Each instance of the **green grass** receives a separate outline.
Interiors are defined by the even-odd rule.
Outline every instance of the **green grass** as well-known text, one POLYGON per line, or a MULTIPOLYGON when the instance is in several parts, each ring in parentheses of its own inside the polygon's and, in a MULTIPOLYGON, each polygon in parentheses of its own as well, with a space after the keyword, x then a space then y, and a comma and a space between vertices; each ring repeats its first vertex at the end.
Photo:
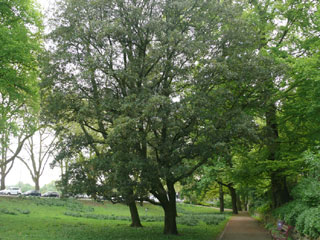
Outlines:
POLYGON ((131 240, 146 240, 150 239, 155 240, 172 239, 195 240, 214 240, 217 235, 222 231, 227 221, 229 215, 223 216, 215 210, 211 208, 188 205, 182 204, 178 204, 178 213, 179 217, 177 217, 179 236, 171 236, 163 235, 163 211, 161 207, 155 206, 150 204, 146 204, 142 207, 138 206, 139 213, 144 227, 138 229, 130 227, 130 214, 127 206, 120 204, 112 204, 108 202, 103 204, 92 201, 85 201, 50 199, 25 199, 0 197, 0 240, 83 240, 87 239, 102 240, 112 239, 131 240))

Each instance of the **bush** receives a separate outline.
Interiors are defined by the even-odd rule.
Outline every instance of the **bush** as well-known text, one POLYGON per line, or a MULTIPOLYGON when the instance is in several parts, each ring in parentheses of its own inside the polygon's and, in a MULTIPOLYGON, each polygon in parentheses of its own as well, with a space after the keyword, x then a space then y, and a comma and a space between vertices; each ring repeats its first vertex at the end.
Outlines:
POLYGON ((198 221, 199 223, 198 219, 190 217, 181 217, 177 219, 177 223, 180 224, 190 226, 194 226, 198 225, 198 221))
POLYGON ((0 209, 0 212, 4 214, 15 215, 17 215, 17 213, 13 211, 11 211, 5 208, 1 208, 3 209, 0 209))
POLYGON ((295 226, 298 218, 303 212, 309 208, 307 205, 299 201, 293 201, 289 203, 288 203, 277 209, 273 212, 273 214, 275 217, 283 220, 290 225, 295 226))
POLYGON ((320 216, 320 207, 316 208, 311 208, 307 210, 304 211, 297 219, 296 228, 297 230, 305 235, 309 236, 313 238, 318 238, 320 235, 320 220, 319 222, 320 216))
POLYGON ((15 210, 10 210, 6 208, 2 208, 1 210, 0 208, 0 212, 4 214, 14 215, 18 215, 19 213, 22 214, 30 214, 30 212, 31 211, 17 208, 13 209, 15 210))
POLYGON ((67 207, 68 210, 78 212, 93 212, 95 208, 91 207, 87 207, 77 201, 70 199, 63 199, 45 198, 47 199, 41 198, 36 198, 32 200, 38 205, 49 206, 67 207))
POLYGON ((273 215, 283 220, 287 223, 296 227, 297 231, 312 238, 316 238, 320 237, 320 182, 315 179, 311 178, 305 178, 293 189, 292 194, 295 200, 277 209, 273 213, 273 215))
POLYGON ((320 182, 315 179, 309 178, 305 178, 293 189, 292 194, 294 199, 298 199, 303 202, 308 206, 312 207, 316 207, 320 205, 320 182))

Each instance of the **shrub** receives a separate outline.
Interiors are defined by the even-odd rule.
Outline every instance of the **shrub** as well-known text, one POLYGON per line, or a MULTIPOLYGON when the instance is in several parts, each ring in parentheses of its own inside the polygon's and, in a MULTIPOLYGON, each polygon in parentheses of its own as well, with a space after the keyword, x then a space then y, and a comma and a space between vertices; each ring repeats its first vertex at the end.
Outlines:
POLYGON ((0 212, 4 214, 15 215, 17 215, 17 213, 13 211, 11 211, 5 208, 1 208, 3 209, 0 209, 0 212))
POLYGON ((292 194, 294 199, 298 199, 303 202, 307 205, 311 207, 315 207, 319 206, 320 202, 320 182, 315 179, 309 178, 305 178, 293 189, 292 194))
POLYGON ((296 229, 300 232, 304 234, 313 238, 318 238, 320 235, 320 220, 319 222, 320 216, 320 207, 316 208, 311 208, 307 210, 304 211, 297 219, 296 229))
POLYGON ((22 214, 30 214, 30 212, 31 211, 22 209, 16 208, 15 208, 15 210, 22 214))
POLYGON ((320 182, 315 179, 311 178, 305 178, 292 190, 292 194, 295 200, 275 210, 273 214, 283 220, 287 223, 296 227, 297 231, 304 235, 314 238, 320 237, 320 182))
POLYGON ((180 217, 178 218, 177 219, 177 223, 180 224, 190 226, 194 226, 198 225, 198 221, 199 223, 198 219, 190 217, 180 217))
POLYGON ((309 208, 307 205, 299 201, 293 201, 289 203, 288 203, 277 209, 273 212, 273 215, 278 218, 283 220, 287 223, 294 226, 296 223, 298 216, 300 216, 302 212, 309 208))

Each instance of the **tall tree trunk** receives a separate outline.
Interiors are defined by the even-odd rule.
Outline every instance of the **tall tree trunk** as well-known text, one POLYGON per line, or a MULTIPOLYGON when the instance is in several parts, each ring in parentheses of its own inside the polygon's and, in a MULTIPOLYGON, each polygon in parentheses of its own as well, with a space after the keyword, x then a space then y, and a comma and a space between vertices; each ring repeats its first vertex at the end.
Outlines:
POLYGON ((285 176, 280 176, 276 173, 272 173, 271 176, 271 186, 272 194, 273 208, 275 208, 279 207, 284 204, 290 201, 290 197, 289 192, 287 187, 286 178, 285 176))
POLYGON ((228 186, 228 188, 230 192, 232 203, 232 209, 234 214, 238 214, 237 203, 236 191, 235 190, 232 186, 228 186))
MULTIPOLYGON (((276 116, 276 108, 275 104, 271 104, 268 109, 266 113, 267 138, 268 140, 267 146, 269 153, 268 159, 272 161, 277 161, 279 153, 280 146, 279 145, 279 139, 278 126, 276 116)), ((271 189, 273 205, 273 208, 276 208, 289 201, 290 197, 286 181, 286 177, 281 175, 281 169, 279 169, 272 173, 271 174, 271 189)))
POLYGON ((130 209, 131 219, 132 222, 130 226, 133 227, 142 227, 142 226, 138 212, 135 201, 134 200, 130 200, 128 203, 129 209, 130 209))
POLYGON ((237 202, 237 207, 238 211, 242 211, 242 205, 240 197, 240 195, 238 192, 236 196, 237 202))
POLYGON ((164 230, 164 234, 168 234, 177 235, 178 233, 176 221, 177 214, 176 201, 176 193, 174 187, 174 183, 172 183, 169 181, 167 181, 168 195, 168 201, 164 204, 162 204, 164 210, 165 216, 164 230))
POLYGON ((246 193, 243 198, 244 210, 244 211, 248 211, 248 197, 246 193))
POLYGON ((223 213, 224 211, 224 195, 223 188, 222 184, 219 183, 219 196, 220 208, 220 212, 223 213))
POLYGON ((5 188, 5 177, 2 173, 1 175, 1 190, 4 190, 5 188))

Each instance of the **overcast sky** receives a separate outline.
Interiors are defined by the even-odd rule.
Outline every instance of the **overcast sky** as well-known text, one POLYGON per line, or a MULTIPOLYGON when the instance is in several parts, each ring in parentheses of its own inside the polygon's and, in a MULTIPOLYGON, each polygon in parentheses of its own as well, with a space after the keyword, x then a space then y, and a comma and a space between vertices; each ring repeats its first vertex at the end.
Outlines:
MULTIPOLYGON (((34 185, 34 184, 27 169, 17 158, 12 169, 9 173, 6 178, 6 187, 8 187, 16 184, 20 181, 34 185)), ((42 186, 54 180, 59 180, 60 170, 59 168, 51 169, 48 164, 45 170, 42 177, 40 179, 40 186, 42 186)), ((45 16, 49 15, 45 12, 50 10, 51 7, 54 2, 54 0, 36 0, 40 3, 45 16)), ((20 155, 25 157, 23 158, 27 158, 27 154, 22 151, 20 155)))

